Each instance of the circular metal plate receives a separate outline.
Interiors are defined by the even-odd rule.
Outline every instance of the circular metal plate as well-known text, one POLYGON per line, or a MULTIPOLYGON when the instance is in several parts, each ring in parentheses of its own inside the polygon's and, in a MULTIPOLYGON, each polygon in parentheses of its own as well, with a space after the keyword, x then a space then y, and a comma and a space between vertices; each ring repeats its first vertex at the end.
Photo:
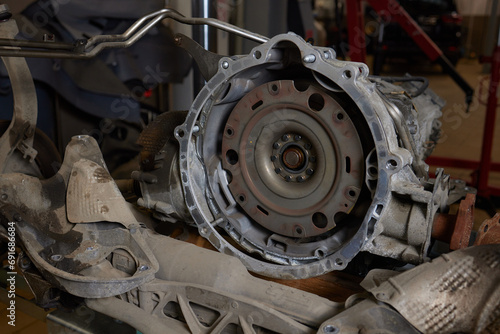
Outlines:
POLYGON ((226 123, 222 141, 222 164, 224 169, 231 174, 230 191, 237 202, 252 219, 270 231, 289 237, 302 238, 321 235, 336 226, 336 221, 353 208, 360 193, 364 176, 363 153, 361 143, 355 127, 345 110, 325 91, 313 85, 296 87, 292 80, 279 80, 266 83, 254 89, 240 100, 231 113, 226 123))

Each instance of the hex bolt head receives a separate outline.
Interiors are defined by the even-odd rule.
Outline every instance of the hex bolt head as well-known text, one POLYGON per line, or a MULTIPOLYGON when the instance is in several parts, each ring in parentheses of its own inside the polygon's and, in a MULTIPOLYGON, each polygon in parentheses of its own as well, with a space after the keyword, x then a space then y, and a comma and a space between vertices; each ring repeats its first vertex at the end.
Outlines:
POLYGON ((295 135, 294 138, 295 141, 299 141, 303 138, 299 135, 295 135))
POLYGON ((278 175, 279 174, 282 172, 282 168, 278 168, 280 167, 276 168, 275 167, 275 171, 278 175))
POLYGON ((282 140, 284 141, 288 141, 290 139, 290 135, 286 134, 282 136, 282 140))
POLYGON ((273 161, 273 162, 277 160, 278 156, 277 155, 273 155, 272 157, 271 155, 271 159, 270 157, 271 161, 273 161))
POLYGON ((308 175, 312 175, 314 172, 314 170, 310 168, 309 167, 306 171, 307 176, 308 175))
POLYGON ((273 144, 273 148, 275 149, 279 149, 281 145, 280 143, 276 142, 273 144))
POLYGON ((309 159, 310 161, 314 163, 315 161, 316 163, 316 157, 315 156, 311 156, 309 159))
POLYGON ((305 181, 305 177, 303 176, 299 176, 298 178, 297 176, 297 181, 300 182, 300 183, 305 181))
POLYGON ((290 182, 292 179, 293 178, 289 175, 288 174, 285 178, 286 183, 287 182, 290 182))
POLYGON ((229 67, 229 63, 227 61, 223 61, 222 63, 222 67, 223 69, 227 69, 229 67))
POLYGON ((304 148, 308 150, 312 148, 310 147, 312 147, 310 143, 308 143, 304 145, 304 148))

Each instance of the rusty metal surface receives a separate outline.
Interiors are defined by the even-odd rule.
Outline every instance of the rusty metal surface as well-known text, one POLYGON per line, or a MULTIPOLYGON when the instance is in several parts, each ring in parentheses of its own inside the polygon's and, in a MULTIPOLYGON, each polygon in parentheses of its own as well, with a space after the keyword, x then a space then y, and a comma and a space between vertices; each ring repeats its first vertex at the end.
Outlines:
POLYGON ((484 221, 479 228, 474 245, 498 244, 500 244, 500 213, 498 213, 493 217, 484 221))
POLYGON ((474 221, 474 216, 475 194, 469 193, 464 200, 461 200, 457 214, 453 215, 441 213, 437 215, 433 223, 432 232, 432 237, 438 240, 449 243, 451 250, 456 250, 468 247, 474 221))
MULTIPOLYGON (((353 209, 361 192, 365 167, 361 142, 355 126, 347 113, 335 99, 317 85, 297 85, 291 80, 280 80, 269 82, 254 89, 240 100, 231 113, 225 125, 222 144, 222 167, 233 176, 229 188, 237 202, 251 218, 267 229, 284 237, 306 238, 321 235, 332 229, 353 209)), ((329 253, 329 249, 318 247, 319 251, 325 255, 329 253)))
POLYGON ((454 231, 450 243, 450 249, 455 250, 464 248, 468 247, 474 221, 474 216, 475 194, 467 194, 466 198, 463 200, 461 202, 458 210, 456 223, 454 231))

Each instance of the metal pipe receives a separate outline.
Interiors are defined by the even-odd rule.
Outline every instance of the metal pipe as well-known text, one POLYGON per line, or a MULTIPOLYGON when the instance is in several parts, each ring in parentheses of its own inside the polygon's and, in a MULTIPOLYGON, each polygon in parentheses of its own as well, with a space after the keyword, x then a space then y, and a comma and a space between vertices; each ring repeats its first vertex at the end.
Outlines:
MULTIPOLYGON (((77 50, 73 51, 69 51, 69 45, 62 43, 57 44, 62 49, 68 49, 68 51, 30 50, 13 50, 9 47, 0 47, 0 56, 21 57, 58 58, 84 59, 94 57, 106 48, 125 48, 130 46, 145 35, 150 29, 164 19, 169 18, 188 25, 205 25, 226 31, 251 40, 261 43, 267 42, 269 38, 249 31, 219 20, 211 18, 188 18, 172 9, 163 9, 147 15, 138 20, 122 34, 118 35, 102 35, 93 37, 88 40, 84 47, 84 51, 79 54, 77 50)), ((21 43, 24 47, 37 48, 45 46, 39 42, 12 40, 6 39, 3 43, 21 43)), ((76 46, 71 45, 76 50, 76 46)), ((45 47, 47 49, 53 48, 51 47, 45 47)))

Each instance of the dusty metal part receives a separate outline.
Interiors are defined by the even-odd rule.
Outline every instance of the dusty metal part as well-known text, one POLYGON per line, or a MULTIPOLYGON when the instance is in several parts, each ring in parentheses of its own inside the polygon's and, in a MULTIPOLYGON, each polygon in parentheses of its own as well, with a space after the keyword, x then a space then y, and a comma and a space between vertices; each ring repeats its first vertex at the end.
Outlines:
MULTIPOLYGON (((12 119, 8 128, 0 138, 0 168, 1 172, 8 172, 17 171, 37 176, 41 176, 34 160, 37 154, 33 147, 33 140, 35 132, 37 119, 37 100, 34 83, 29 69, 24 58, 1 57, 4 63, 10 78, 14 99, 14 107, 12 119)), ((18 33, 17 23, 13 20, 8 20, 0 22, 0 38, 6 38, 13 39, 18 33)), ((12 51, 17 52, 16 47, 10 47, 12 51)))
POLYGON ((117 222, 128 228, 131 224, 137 224, 137 221, 127 203, 106 168, 90 160, 82 159, 73 164, 67 187, 66 205, 68 221, 72 223, 92 223, 100 221, 117 222))
POLYGON ((474 245, 498 244, 500 244, 500 213, 498 213, 493 217, 486 220, 482 223, 478 230, 478 233, 475 240, 474 245))
MULTIPOLYGON (((0 210, 5 220, 16 223, 16 232, 32 262, 50 283, 74 295, 85 297, 102 297, 111 296, 125 292, 152 279, 158 268, 158 263, 145 242, 141 225, 137 220, 120 222, 123 215, 105 218, 111 221, 118 221, 120 224, 99 221, 85 224, 73 224, 66 219, 66 190, 75 164, 90 161, 105 170, 105 165, 96 141, 90 136, 79 136, 74 138, 67 148, 64 162, 57 174, 47 181, 21 174, 1 174, 0 179, 0 187, 2 202, 0 210), (99 275, 102 268, 106 268, 106 276, 99 275)), ((96 178, 86 178, 86 183, 101 179, 102 173, 96 178)), ((83 181, 79 183, 83 189, 87 188, 83 181)), ((89 210, 93 215, 96 210, 89 210)))
POLYGON ((178 171, 178 144, 173 138, 173 132, 176 126, 183 122, 187 114, 185 111, 171 111, 159 115, 141 134, 138 140, 138 144, 142 146, 140 167, 141 165, 141 171, 133 171, 132 176, 140 185, 141 195, 138 201, 139 205, 153 210, 155 213, 155 217, 163 221, 167 221, 174 222, 178 220, 191 222, 191 219, 185 205, 180 183, 180 175, 178 171))
MULTIPOLYGON (((361 250, 414 263, 424 261, 430 243, 432 222, 437 211, 446 207, 450 179, 440 172, 437 180, 427 180, 427 167, 417 154, 415 134, 409 130, 410 122, 417 122, 411 99, 400 99, 399 105, 408 109, 406 113, 390 102, 399 119, 388 111, 388 103, 375 84, 368 79, 368 68, 363 64, 335 60, 333 50, 311 46, 294 34, 276 36, 268 42, 253 49, 249 56, 237 58, 224 57, 219 62, 219 71, 202 90, 192 105, 185 123, 176 128, 176 137, 180 143, 179 164, 181 180, 187 207, 201 234, 223 253, 236 255, 251 270, 264 275, 285 278, 304 278, 343 268, 361 250), (341 189, 351 186, 356 188, 354 200, 348 201, 340 195, 329 203, 307 200, 308 185, 313 186, 315 173, 307 174, 308 156, 312 154, 302 143, 302 138, 321 138, 321 145, 311 145, 311 149, 318 150, 328 169, 316 190, 341 189), (337 134, 334 129, 337 114, 345 116, 346 137, 337 134), (246 252, 260 254, 262 261, 246 254, 225 239, 222 234, 229 234, 246 252), (322 203, 309 214, 298 214, 289 208, 303 208, 313 203, 322 203), (289 124, 290 131, 266 129, 273 123, 277 126, 289 124), (346 157, 352 158, 352 175, 348 173, 346 157), (339 173, 334 187, 330 187, 333 173, 339 173), (288 147, 295 139, 295 135, 302 136, 294 147, 288 147), (266 110, 277 119, 266 120, 266 110), (340 212, 346 215, 337 221, 335 215, 340 212), (280 206, 287 209, 274 210, 272 206, 280 206), (300 174, 302 167, 306 167, 306 175, 300 174), (289 197, 298 198, 294 205, 289 197), (406 134, 405 144, 400 140, 406 134), (363 149, 359 153, 359 140, 363 149), (316 96, 309 104, 308 98, 316 96)), ((434 107, 440 104, 431 98, 426 100, 432 111, 424 126, 439 116, 434 107)), ((327 201, 337 195, 333 190, 323 198, 327 201)), ((386 83, 383 88, 399 91, 396 86, 386 83)), ((420 113, 426 112, 422 101, 420 113)), ((417 143, 426 142, 420 136, 417 143)))
POLYGON ((328 320, 322 324, 316 334, 348 334, 371 333, 396 334, 404 333, 407 334, 417 334, 422 333, 414 327, 400 314, 395 310, 386 304, 380 303, 373 299, 366 299, 359 302, 338 315, 328 320))
POLYGON ((333 314, 340 312, 344 309, 343 305, 309 293, 251 276, 241 262, 233 257, 197 247, 191 244, 158 235, 151 235, 148 239, 148 243, 159 261, 160 269, 156 275, 157 278, 165 281, 180 282, 215 288, 219 291, 235 296, 239 296, 258 301, 304 324, 316 327, 333 314), (170 256, 163 256, 167 251, 170 256))
POLYGON ((107 297, 109 298, 90 299, 86 299, 86 304, 89 308, 120 320, 131 325, 142 333, 149 334, 189 334, 191 333, 184 324, 168 318, 164 319, 154 318, 150 316, 150 314, 132 304, 114 297, 107 297))
POLYGON ((120 299, 87 299, 87 306, 126 322, 146 333, 155 333, 170 328, 176 328, 179 332, 200 333, 314 333, 323 321, 344 310, 344 304, 332 302, 318 296, 251 276, 243 265, 235 258, 156 234, 148 231, 147 236, 148 243, 158 258, 161 270, 157 272, 155 280, 120 295, 120 299), (185 323, 186 331, 182 330, 185 323), (163 256, 166 252, 170 256, 163 256))
MULTIPOLYGON (((270 231, 288 237, 304 238, 320 235, 334 228, 353 208, 360 194, 364 168, 362 146, 355 127, 345 110, 325 91, 314 86, 300 86, 300 92, 291 80, 277 80, 259 86, 243 97, 234 108, 226 122, 222 143, 222 167, 232 180, 228 186, 232 196, 249 217, 270 231)), ((241 234, 247 225, 239 221, 234 227, 241 234)), ((239 220, 226 209, 228 219, 239 220)), ((255 242, 249 231, 244 236, 255 242)), ((234 210, 238 216, 240 211, 234 210)))
POLYGON ((395 309, 420 331, 426 333, 493 333, 492 329, 497 328, 500 320, 500 288, 498 284, 500 277, 500 245, 484 245, 468 248, 443 255, 429 263, 423 264, 413 269, 393 277, 382 283, 378 283, 375 278, 377 271, 372 271, 362 285, 379 301, 390 305, 395 309))

